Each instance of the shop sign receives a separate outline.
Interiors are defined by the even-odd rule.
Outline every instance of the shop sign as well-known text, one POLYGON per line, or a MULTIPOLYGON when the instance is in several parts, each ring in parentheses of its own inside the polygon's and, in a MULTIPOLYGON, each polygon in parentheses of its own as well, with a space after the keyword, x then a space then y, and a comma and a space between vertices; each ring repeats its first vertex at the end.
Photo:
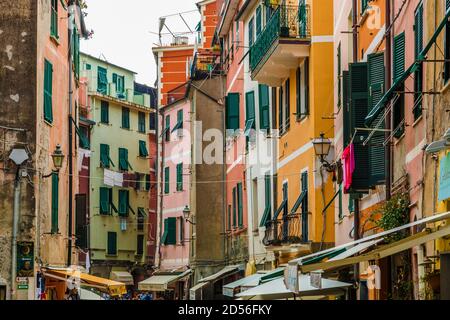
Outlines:
POLYGON ((29 281, 27 277, 17 277, 16 279, 17 285, 17 289, 21 290, 28 289, 29 283, 29 281))
POLYGON ((442 201, 446 200, 450 198, 450 154, 449 152, 446 156, 441 158, 440 163, 440 169, 439 190, 438 201, 442 201))
POLYGON ((17 277, 34 277, 34 242, 17 242, 17 277))
POLYGON ((298 269, 298 265, 295 261, 295 263, 289 263, 284 272, 284 282, 287 289, 294 293, 299 294, 299 280, 298 269))

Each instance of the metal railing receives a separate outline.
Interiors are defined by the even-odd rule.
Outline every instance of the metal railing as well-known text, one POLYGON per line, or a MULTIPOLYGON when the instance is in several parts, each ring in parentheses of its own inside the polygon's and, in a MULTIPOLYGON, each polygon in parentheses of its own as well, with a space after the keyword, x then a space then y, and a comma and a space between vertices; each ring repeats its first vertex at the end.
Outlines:
POLYGON ((250 52, 250 68, 254 71, 268 51, 270 50, 275 41, 279 38, 304 39, 310 39, 310 10, 309 5, 291 6, 282 4, 278 6, 276 10, 255 42, 251 47, 250 52))
POLYGON ((303 224, 302 213, 295 213, 286 215, 279 219, 275 220, 269 221, 266 227, 265 235, 262 243, 266 246, 274 245, 289 244, 303 243, 307 241, 303 235, 302 228, 303 224))

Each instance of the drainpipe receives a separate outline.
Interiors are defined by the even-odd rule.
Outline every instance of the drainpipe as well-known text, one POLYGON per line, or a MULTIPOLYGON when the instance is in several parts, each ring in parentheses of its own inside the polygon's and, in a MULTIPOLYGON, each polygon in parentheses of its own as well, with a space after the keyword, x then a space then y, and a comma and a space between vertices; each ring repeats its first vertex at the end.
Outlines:
MULTIPOLYGON (((392 79, 392 63, 391 59, 392 53, 391 30, 391 0, 386 0, 385 4, 386 6, 386 31, 385 60, 385 71, 386 69, 385 77, 385 88, 390 88, 392 79)), ((391 187, 392 183, 391 170, 392 170, 391 165, 391 144, 387 143, 385 150, 386 177, 386 200, 389 200, 391 197, 391 187)), ((391 119, 391 111, 387 113, 385 123, 387 131, 392 128, 391 119)), ((390 139, 390 132, 386 131, 385 139, 390 139)))
POLYGON ((13 221, 12 245, 11 266, 11 299, 14 299, 16 291, 16 286, 15 281, 16 277, 17 257, 17 241, 18 227, 20 211, 20 195, 21 191, 20 187, 20 165, 17 169, 16 174, 14 188, 14 198, 13 221))
MULTIPOLYGON (((357 0, 353 0, 352 8, 353 40, 353 62, 356 63, 358 62, 358 20, 357 22, 358 16, 358 5, 357 7, 358 2, 357 0)), ((360 224, 359 220, 360 210, 360 205, 359 198, 354 199, 354 210, 355 208, 354 217, 354 239, 355 241, 359 239, 359 230, 360 224)), ((359 262, 354 265, 354 279, 356 287, 358 289, 359 277, 359 262)))
MULTIPOLYGON (((72 55, 73 53, 71 43, 73 40, 72 30, 69 25, 68 35, 69 33, 69 47, 70 49, 68 61, 69 79, 69 102, 68 133, 68 140, 69 148, 68 159, 69 171, 68 184, 69 182, 68 191, 68 207, 69 212, 68 223, 68 243, 67 262, 67 266, 70 267, 72 263, 72 240, 73 235, 72 231, 73 217, 73 155, 73 123, 72 117, 73 113, 72 111, 73 105, 72 98, 73 94, 72 73, 72 55)), ((70 18, 70 11, 69 13, 69 20, 70 18)))

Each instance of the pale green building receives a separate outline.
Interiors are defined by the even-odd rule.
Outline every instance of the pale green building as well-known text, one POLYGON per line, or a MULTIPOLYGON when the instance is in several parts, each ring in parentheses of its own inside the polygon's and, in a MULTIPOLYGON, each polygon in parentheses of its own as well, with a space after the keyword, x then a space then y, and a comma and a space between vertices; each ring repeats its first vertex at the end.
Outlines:
MULTIPOLYGON (((85 95, 87 113, 91 125, 89 129, 90 145, 88 195, 88 247, 90 256, 91 274, 124 282, 129 285, 141 279, 135 275, 142 275, 147 264, 148 246, 149 216, 152 210, 150 200, 151 156, 156 150, 150 150, 151 143, 155 137, 153 120, 156 112, 150 105, 151 98, 149 94, 135 91, 135 73, 131 71, 86 54, 81 54, 80 59, 82 95, 85 95)), ((80 182, 80 189, 84 188, 80 182)))

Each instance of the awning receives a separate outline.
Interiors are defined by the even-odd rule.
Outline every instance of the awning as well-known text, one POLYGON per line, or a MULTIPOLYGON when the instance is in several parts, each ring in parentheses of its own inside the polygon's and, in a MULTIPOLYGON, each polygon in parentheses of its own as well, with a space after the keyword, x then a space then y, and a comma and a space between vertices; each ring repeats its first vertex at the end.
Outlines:
POLYGON ((170 290, 169 287, 173 283, 178 281, 187 276, 191 273, 191 269, 186 270, 188 271, 181 272, 167 273, 163 273, 157 274, 138 283, 138 289, 142 291, 163 291, 170 290))
MULTIPOLYGON (((248 299, 258 299, 265 300, 282 299, 294 297, 294 293, 287 289, 284 283, 284 278, 279 278, 263 284, 256 287, 240 293, 235 296, 240 297, 244 297, 248 299)), ((352 284, 328 279, 322 278, 322 290, 311 286, 311 280, 309 275, 299 275, 299 286, 300 292, 298 296, 336 295, 343 294, 345 293, 345 289, 353 285, 352 284)))
POLYGON ((80 300, 106 300, 96 293, 90 290, 84 288, 80 288, 79 292, 80 298, 80 300))
POLYGON ((356 254, 358 254, 374 245, 375 245, 383 241, 383 238, 379 239, 378 239, 359 244, 351 248, 346 250, 340 254, 335 256, 331 258, 327 261, 334 261, 347 258, 352 256, 356 254))
POLYGON ((190 292, 189 299, 192 300, 203 300, 203 293, 202 289, 210 284, 207 282, 201 282, 203 283, 198 283, 198 284, 191 288, 190 287, 189 294, 190 292))
POLYGON ((433 230, 427 229, 422 232, 413 235, 403 239, 377 248, 364 254, 341 259, 336 259, 332 261, 321 262, 308 265, 300 265, 299 268, 302 273, 318 270, 328 270, 351 265, 366 261, 383 259, 382 258, 396 254, 403 251, 408 250, 414 247, 433 240, 450 235, 450 225, 440 228, 438 227, 433 230))
POLYGON ((259 274, 257 273, 238 280, 223 286, 223 295, 225 296, 234 297, 235 294, 239 292, 241 287, 250 283, 256 283, 256 285, 258 285, 261 278, 265 274, 259 274))
POLYGON ((113 280, 121 282, 127 285, 134 285, 134 279, 132 275, 128 272, 124 271, 112 271, 110 275, 110 279, 113 280))
POLYGON ((127 293, 126 288, 124 283, 98 277, 85 273, 70 269, 52 269, 48 268, 48 269, 44 271, 44 275, 50 277, 61 280, 65 281, 71 278, 75 279, 76 281, 80 280, 81 284, 94 287, 107 292, 112 296, 119 296, 127 293))
POLYGON ((199 280, 200 284, 202 282, 216 281, 223 278, 227 276, 235 273, 239 271, 239 265, 230 265, 232 266, 227 266, 218 272, 212 275, 199 280))
POLYGON ((261 283, 265 283, 277 278, 285 276, 284 275, 284 267, 280 267, 263 275, 260 279, 260 280, 261 283))

